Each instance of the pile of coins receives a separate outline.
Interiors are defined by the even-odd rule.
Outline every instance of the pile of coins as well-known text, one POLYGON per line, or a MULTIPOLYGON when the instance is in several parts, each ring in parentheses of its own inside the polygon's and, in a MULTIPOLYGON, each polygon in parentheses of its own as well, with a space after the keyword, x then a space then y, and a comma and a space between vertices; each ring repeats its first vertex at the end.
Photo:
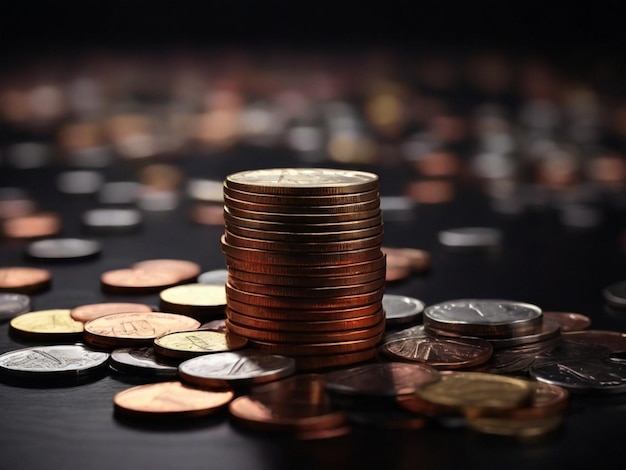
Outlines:
POLYGON ((224 205, 225 233, 222 238, 222 248, 228 269, 227 298, 227 326, 230 331, 248 339, 251 345, 265 351, 294 357, 300 370, 352 364, 373 358, 385 326, 385 316, 382 306, 385 283, 385 257, 381 250, 383 235, 378 176, 372 173, 326 169, 268 169, 231 174, 224 182, 224 205))

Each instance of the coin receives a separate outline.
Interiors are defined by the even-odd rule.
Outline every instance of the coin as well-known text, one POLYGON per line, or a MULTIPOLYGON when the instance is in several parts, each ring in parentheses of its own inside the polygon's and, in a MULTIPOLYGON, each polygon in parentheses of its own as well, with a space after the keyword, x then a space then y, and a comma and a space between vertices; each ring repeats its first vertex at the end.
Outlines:
POLYGON ((326 389, 335 394, 382 397, 396 397, 400 395, 413 394, 420 385, 439 380, 440 374, 435 368, 422 364, 414 364, 394 362, 382 363, 369 364, 331 372, 326 375, 326 389))
POLYGON ((284 356, 269 354, 257 351, 243 350, 234 352, 226 352, 204 355, 184 361, 179 366, 179 373, 182 381, 204 388, 222 388, 230 386, 236 387, 262 383, 280 379, 293 374, 295 370, 295 360, 284 356))
POLYGON ((424 308, 424 303, 417 299, 405 296, 388 294, 384 294, 382 301, 384 311, 385 309, 387 324, 394 325, 408 323, 416 321, 421 314, 424 308))
POLYGON ((252 170, 232 174, 226 177, 224 183, 226 187, 241 191, 277 195, 296 195, 317 196, 360 193, 378 189, 378 176, 372 173, 358 171, 314 168, 283 168, 275 169, 252 170))
POLYGON ((115 294, 153 293, 177 284, 181 282, 179 274, 173 271, 148 271, 141 269, 124 268, 120 269, 112 270, 102 273, 100 278, 102 290, 108 293, 115 294))
POLYGON ((334 195, 310 196, 299 196, 296 198, 290 198, 283 195, 277 195, 237 190, 228 186, 223 185, 223 195, 235 199, 259 204, 274 205, 291 205, 314 206, 324 206, 348 204, 370 201, 379 197, 378 189, 358 193, 334 195))
POLYGON ((169 272, 177 274, 181 283, 193 282, 201 272, 200 266, 196 263, 192 261, 177 259, 150 259, 134 263, 131 268, 153 272, 169 272))
POLYGON ((444 302, 427 307, 424 312, 424 325, 426 329, 441 330, 456 333, 467 336, 475 336, 487 338, 500 338, 520 335, 532 332, 536 326, 542 322, 542 312, 540 308, 531 304, 505 300, 477 299, 461 299, 444 302))
POLYGON ((186 316, 176 314, 159 312, 129 312, 112 314, 97 318, 86 323, 84 327, 84 341, 94 346, 106 348, 133 347, 145 345, 151 345, 154 339, 165 334, 172 332, 196 329, 201 325, 198 321, 186 316))
POLYGON ((321 302, 325 300, 336 299, 342 297, 360 295, 364 295, 377 292, 384 288, 385 282, 384 277, 380 277, 374 281, 361 284, 316 287, 286 286, 271 284, 256 283, 247 281, 242 281, 231 276, 226 286, 245 292, 275 297, 294 298, 294 300, 311 298, 321 302))
POLYGON ((305 306, 301 309, 266 307, 258 306, 253 303, 240 302, 232 299, 228 299, 227 315, 234 312, 260 319, 268 320, 287 321, 317 321, 346 320, 375 314, 381 310, 381 302, 376 302, 363 306, 339 308, 321 309, 309 309, 305 306))
POLYGON ((231 351, 243 348, 248 343, 246 339, 230 332, 221 332, 209 330, 197 330, 169 333, 154 339, 154 350, 157 355, 168 358, 179 359, 188 359, 203 354, 231 351))
POLYGON ((544 320, 549 319, 559 323, 562 332, 579 331, 588 328, 591 324, 591 319, 584 315, 578 313, 560 312, 543 312, 544 320))
POLYGON ((350 353, 370 349, 376 346, 380 342, 381 334, 372 337, 358 340, 296 344, 284 343, 280 343, 269 341, 250 340, 250 345, 270 353, 289 356, 318 356, 350 353))
POLYGON ((535 331, 522 335, 509 338, 490 338, 489 341, 494 348, 502 348, 522 345, 524 344, 535 343, 548 340, 552 338, 560 336, 561 332, 560 324, 558 322, 545 318, 539 326, 535 327, 535 331))
POLYGON ((185 385, 179 382, 174 381, 136 386, 117 393, 113 399, 115 412, 134 417, 156 416, 163 417, 201 417, 215 413, 227 405, 234 398, 234 394, 231 390, 221 391, 210 391, 202 390, 185 385))
POLYGON ((264 212, 238 209, 230 206, 224 206, 224 212, 225 222, 229 223, 226 214, 241 218, 251 219, 256 221, 280 223, 289 226, 297 225, 298 224, 308 226, 316 224, 324 224, 343 223, 357 221, 363 221, 381 217, 382 214, 380 208, 357 212, 348 212, 337 214, 321 214, 305 212, 305 207, 301 213, 286 213, 264 212))
POLYGON ((288 204, 289 198, 284 198, 284 204, 272 204, 251 202, 235 198, 225 194, 224 199, 224 204, 229 207, 237 210, 278 214, 284 214, 288 219, 291 214, 324 215, 366 212, 375 210, 380 207, 380 198, 376 197, 368 201, 355 202, 343 204, 321 205, 308 205, 304 203, 308 200, 296 199, 301 203, 295 204, 288 204))
POLYGON ((558 347, 561 342, 561 337, 556 337, 545 341, 512 347, 495 349, 490 359, 484 364, 474 369, 475 371, 479 371, 497 374, 520 375, 527 376, 530 368, 536 361, 536 356, 541 355, 558 347))
POLYGON ((99 317, 115 313, 136 312, 151 312, 153 308, 148 305, 139 303, 106 302, 101 303, 87 304, 78 306, 71 309, 70 314, 73 319, 84 323, 99 317))
POLYGON ((372 237, 383 234, 384 230, 382 224, 375 225, 364 229, 339 231, 315 232, 307 232, 277 231, 261 230, 245 227, 232 223, 225 225, 226 229, 232 234, 259 240, 306 243, 310 242, 315 243, 326 243, 353 240, 372 237))
POLYGON ((626 364, 614 361, 599 359, 593 359, 581 360, 571 359, 560 361, 556 363, 535 363, 530 370, 530 375, 539 381, 560 386, 572 392, 581 393, 626 393, 626 364))
POLYGON ((385 275, 385 269, 368 273, 339 276, 318 277, 308 276, 286 276, 265 274, 235 269, 230 267, 228 271, 232 279, 251 283, 275 286, 312 287, 320 288, 325 287, 331 287, 352 286, 371 282, 384 279, 385 275))
POLYGON ((425 329, 423 325, 416 325, 411 327, 396 331, 389 331, 384 334, 382 341, 383 345, 390 342, 400 339, 414 337, 420 337, 429 336, 425 329))
POLYGON ((222 318, 222 319, 213 320, 202 324, 199 328, 199 329, 203 329, 215 331, 225 332, 227 331, 226 324, 226 319, 222 318))
POLYGON ((57 260, 71 260, 92 258, 100 254, 102 246, 98 241, 74 238, 59 238, 57 239, 46 239, 30 243, 26 248, 25 252, 29 257, 40 260, 46 260, 50 261, 57 260))
POLYGON ((398 248, 382 247, 381 251, 387 255, 388 262, 388 266, 403 266, 407 264, 413 272, 423 272, 429 270, 431 266, 431 256, 427 251, 411 248, 398 248))
POLYGON ((496 229, 487 227, 464 227, 453 229, 440 231, 438 235, 439 242, 443 245, 452 248, 487 248, 494 247, 500 244, 502 235, 500 231, 496 229))
POLYGON ((10 322, 11 331, 19 336, 37 338, 43 338, 56 340, 75 339, 80 338, 83 331, 83 323, 74 320, 70 315, 70 309, 51 309, 30 312, 14 317, 10 322))
POLYGON ((143 221, 143 217, 140 211, 136 209, 91 209, 82 214, 81 219, 84 227, 91 232, 104 233, 111 233, 128 232, 136 230, 140 228, 143 221))
POLYGON ((48 212, 43 212, 30 215, 6 219, 2 224, 2 232, 8 238, 33 238, 57 235, 61 230, 62 225, 60 217, 56 213, 48 212))
POLYGON ((576 342, 580 342, 604 346, 610 349, 614 353, 626 352, 626 333, 606 330, 587 330, 583 331, 569 332, 563 335, 564 339, 576 342))
POLYGON ((603 291, 603 295, 605 302, 613 307, 620 309, 626 308, 626 281, 621 281, 612 284, 606 287, 603 291))
POLYGON ((190 315, 192 316, 215 315, 223 315, 226 305, 226 293, 224 285, 193 283, 195 284, 185 284, 172 287, 163 290, 159 293, 161 310, 190 315))
POLYGON ((227 281, 229 271, 225 269, 216 269, 218 270, 207 271, 199 275, 196 282, 203 284, 221 284, 225 285, 227 281))
POLYGON ((329 398, 324 392, 324 376, 319 374, 303 374, 260 386, 254 388, 250 395, 238 397, 229 404, 229 411, 233 419, 241 425, 258 430, 265 430, 299 432, 326 429, 334 429, 346 423, 347 417, 344 411, 335 410, 331 403, 329 398))
POLYGON ((19 378, 51 379, 68 378, 90 375, 106 366, 109 353, 93 351, 80 344, 72 345, 59 345, 39 346, 10 351, 0 355, 0 373, 19 378))
POLYGON ((543 435, 555 430, 563 423, 563 416, 561 414, 552 416, 519 420, 520 419, 492 417, 482 417, 472 418, 468 420, 468 426, 469 428, 482 433, 503 436, 512 436, 522 438, 529 438, 543 435))
POLYGON ((168 363, 164 360, 156 356, 152 347, 142 347, 140 348, 121 348, 113 350, 110 354, 109 364, 112 369, 122 374, 162 378, 178 378, 178 367, 168 363))
POLYGON ((30 297, 24 294, 12 293, 0 293, 0 321, 6 320, 29 311, 31 306, 30 297))
POLYGON ((375 358, 377 351, 375 347, 370 348, 353 352, 328 355, 316 355, 294 356, 296 363, 296 371, 300 372, 305 371, 319 371, 325 369, 335 369, 338 367, 350 366, 356 364, 365 362, 375 358))
POLYGON ((38 292, 44 290, 50 286, 51 279, 51 275, 49 271, 45 269, 25 267, 0 267, 0 292, 11 292, 25 294, 29 294, 38 292))
POLYGON ((605 346, 591 343, 573 341, 562 335, 562 340, 554 347, 546 351, 543 351, 535 355, 535 365, 555 364, 563 361, 572 360, 607 359, 611 354, 611 349, 605 346))
POLYGON ((203 203, 199 202, 193 204, 189 209, 189 217, 192 222, 202 225, 223 226, 224 224, 224 211, 223 206, 212 203, 203 203))
POLYGON ((451 370, 472 367, 486 362, 491 356, 493 348, 488 341, 476 338, 451 338, 447 339, 424 336, 422 337, 407 337, 386 342, 380 347, 381 352, 393 360, 424 363, 432 367, 451 370))

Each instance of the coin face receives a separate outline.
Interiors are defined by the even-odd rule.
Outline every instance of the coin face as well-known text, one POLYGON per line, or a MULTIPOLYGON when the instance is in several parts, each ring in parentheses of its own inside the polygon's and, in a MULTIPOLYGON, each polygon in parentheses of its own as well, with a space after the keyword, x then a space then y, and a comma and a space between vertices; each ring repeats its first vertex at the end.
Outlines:
POLYGON ((233 391, 210 391, 202 390, 185 385, 179 382, 163 382, 154 384, 140 385, 120 392, 115 395, 113 400, 116 412, 132 416, 174 416, 195 417, 204 416, 215 413, 230 402, 234 396, 233 391))
POLYGON ((111 368, 120 373, 124 374, 145 376, 174 378, 178 377, 178 370, 177 366, 168 364, 156 356, 152 347, 143 347, 139 348, 119 348, 111 352, 110 357, 110 364, 111 368))
POLYGON ((424 308, 424 303, 417 299, 405 296, 388 294, 384 294, 382 301, 383 307, 386 313, 386 320, 388 324, 399 324, 412 322, 418 319, 424 308))
POLYGON ((0 355, 0 372, 17 377, 36 377, 40 376, 59 377, 87 374, 106 365, 109 354, 104 352, 91 351, 82 345, 76 344, 72 345, 56 345, 31 347, 8 352, 0 355))
POLYGON ((155 352, 162 356, 176 358, 187 358, 202 354, 214 353, 227 351, 231 351, 243 348, 248 343, 246 339, 233 333, 208 330, 196 330, 192 331, 170 333, 159 337, 155 339, 154 344, 155 352))
POLYGON ((44 260, 63 260, 89 258, 96 256, 101 253, 101 245, 98 241, 74 238, 60 238, 56 239, 49 239, 33 242, 27 246, 26 253, 29 257, 44 260))
POLYGON ((31 312, 20 315, 11 320, 10 325, 12 331, 22 336, 45 337, 53 338, 80 337, 83 331, 83 323, 75 320, 71 317, 69 309, 52 309, 31 312))
POLYGON ((29 296, 23 294, 11 293, 0 293, 0 321, 10 319, 18 315, 28 312, 30 309, 31 304, 29 296))

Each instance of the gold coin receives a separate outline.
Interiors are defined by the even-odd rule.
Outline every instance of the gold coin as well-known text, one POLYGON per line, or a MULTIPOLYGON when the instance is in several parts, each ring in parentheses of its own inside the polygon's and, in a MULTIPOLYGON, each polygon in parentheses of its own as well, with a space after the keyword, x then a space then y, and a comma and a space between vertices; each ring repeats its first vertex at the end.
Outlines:
POLYGON ((160 306, 162 310, 167 311, 190 315, 197 315, 223 313, 227 304, 225 287, 224 285, 204 284, 185 284, 162 290, 160 294, 160 306))
POLYGON ((191 330, 196 329, 200 326, 200 322, 192 318, 177 314, 158 312, 132 312, 107 315, 90 321, 85 324, 84 337, 85 342, 94 346, 109 348, 144 345, 151 346, 154 339, 171 332, 191 330))
POLYGON ((209 330, 194 330, 192 331, 176 332, 167 334, 157 338, 154 341, 154 351, 159 355, 166 357, 181 359, 193 357, 202 354, 230 351, 240 349, 246 345, 247 339, 232 333, 209 330))
POLYGON ((39 337, 46 336, 60 338, 72 337, 76 336, 80 337, 83 331, 83 323, 73 319, 70 314, 71 309, 53 309, 49 310, 43 310, 26 313, 13 318, 9 324, 13 332, 22 336, 34 336, 39 337))
POLYGON ((470 428, 481 433, 524 438, 528 438, 543 435, 559 427, 563 421, 563 414, 539 418, 525 419, 518 420, 509 418, 489 417, 480 417, 468 419, 467 423, 470 428))
POLYGON ((172 417, 177 416, 194 417, 212 414, 228 404, 233 399, 234 394, 232 390, 212 391, 201 390, 183 384, 179 382, 162 382, 154 384, 140 385, 117 393, 113 399, 115 411, 132 416, 167 416, 172 417))

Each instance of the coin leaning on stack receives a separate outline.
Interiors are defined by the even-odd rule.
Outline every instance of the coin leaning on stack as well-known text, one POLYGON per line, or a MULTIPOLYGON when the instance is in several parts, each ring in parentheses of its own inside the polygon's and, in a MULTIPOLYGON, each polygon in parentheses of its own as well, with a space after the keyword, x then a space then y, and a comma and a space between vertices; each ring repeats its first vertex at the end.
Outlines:
POLYGON ((382 305, 385 283, 385 257, 381 250, 383 235, 378 176, 372 173, 342 170, 304 168, 300 169, 274 169, 246 171, 229 175, 224 182, 224 208, 225 232, 222 238, 222 248, 228 269, 227 296, 227 326, 230 331, 246 338, 252 346, 269 352, 293 357, 299 370, 309 370, 353 364, 373 358, 385 327, 385 315, 382 305))

